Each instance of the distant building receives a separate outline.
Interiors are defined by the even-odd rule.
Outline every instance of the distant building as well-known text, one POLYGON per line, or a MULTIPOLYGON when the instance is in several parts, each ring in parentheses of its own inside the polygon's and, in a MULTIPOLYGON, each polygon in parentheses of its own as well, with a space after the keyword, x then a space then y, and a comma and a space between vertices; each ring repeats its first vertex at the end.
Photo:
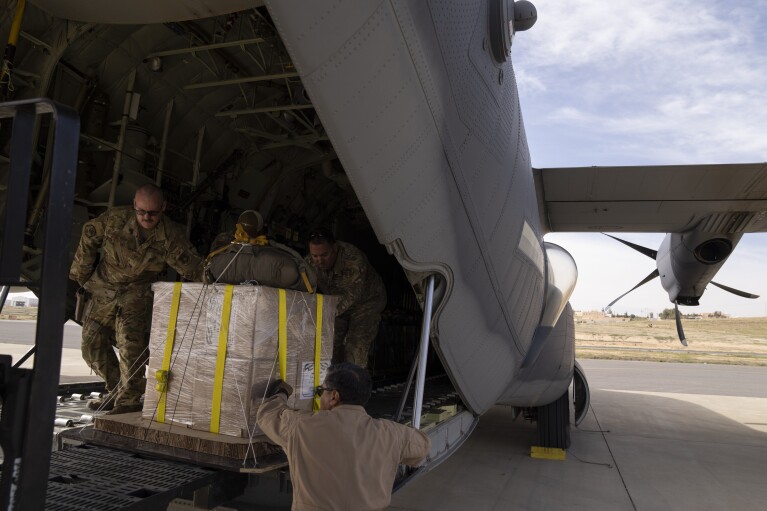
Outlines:
POLYGON ((605 318, 610 316, 606 314, 602 311, 574 311, 574 318, 576 323, 580 323, 591 322, 601 320, 605 318))
POLYGON ((15 296, 11 298, 6 299, 4 306, 17 307, 38 307, 39 303, 39 299, 36 297, 32 297, 21 295, 19 296, 15 296))

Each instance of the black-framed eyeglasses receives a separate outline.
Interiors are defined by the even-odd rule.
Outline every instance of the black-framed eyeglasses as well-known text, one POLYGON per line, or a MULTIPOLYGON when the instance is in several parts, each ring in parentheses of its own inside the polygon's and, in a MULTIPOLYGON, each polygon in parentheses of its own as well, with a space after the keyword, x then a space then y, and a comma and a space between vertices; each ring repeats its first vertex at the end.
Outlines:
POLYGON ((319 397, 321 397, 324 392, 330 392, 338 389, 320 386, 316 386, 318 387, 315 387, 315 395, 319 397))
POLYGON ((160 210, 143 210, 145 209, 134 208, 135 213, 139 216, 145 216, 154 217, 158 215, 163 212, 160 210))

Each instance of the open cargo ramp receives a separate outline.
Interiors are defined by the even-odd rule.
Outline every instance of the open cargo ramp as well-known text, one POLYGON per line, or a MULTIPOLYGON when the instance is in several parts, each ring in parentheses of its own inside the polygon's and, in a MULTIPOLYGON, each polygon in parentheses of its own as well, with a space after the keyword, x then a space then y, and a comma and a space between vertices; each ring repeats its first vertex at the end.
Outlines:
POLYGON ((247 481, 238 474, 201 467, 93 445, 86 444, 67 448, 51 454, 45 509, 59 511, 92 510, 165 510, 175 498, 192 499, 197 507, 211 507, 216 505, 211 499, 228 499, 240 494, 247 481))

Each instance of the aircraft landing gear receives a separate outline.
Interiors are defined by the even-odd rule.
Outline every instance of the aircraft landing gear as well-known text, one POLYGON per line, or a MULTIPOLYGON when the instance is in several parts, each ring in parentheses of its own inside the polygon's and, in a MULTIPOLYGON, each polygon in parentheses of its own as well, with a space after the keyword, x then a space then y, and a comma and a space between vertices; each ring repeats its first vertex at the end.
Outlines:
POLYGON ((570 446, 570 421, 569 390, 566 390, 563 395, 555 401, 545 406, 540 406, 536 408, 538 436, 538 445, 542 447, 566 449, 570 446))

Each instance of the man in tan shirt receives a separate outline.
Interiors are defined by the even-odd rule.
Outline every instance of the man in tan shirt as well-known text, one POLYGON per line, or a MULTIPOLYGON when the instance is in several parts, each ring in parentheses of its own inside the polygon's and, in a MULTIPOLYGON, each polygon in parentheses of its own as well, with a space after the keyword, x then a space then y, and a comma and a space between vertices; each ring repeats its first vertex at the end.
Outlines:
POLYGON ((288 458, 293 486, 293 510, 383 510, 390 504, 392 488, 399 464, 418 466, 429 453, 431 444, 429 437, 420 431, 394 422, 370 417, 363 407, 370 397, 372 386, 370 375, 365 369, 350 363, 340 363, 329 368, 324 384, 317 389, 320 399, 320 410, 315 413, 290 409, 287 405, 287 398, 292 392, 292 388, 280 379, 270 385, 268 393, 273 395, 258 408, 257 424, 269 438, 285 450, 288 458))

